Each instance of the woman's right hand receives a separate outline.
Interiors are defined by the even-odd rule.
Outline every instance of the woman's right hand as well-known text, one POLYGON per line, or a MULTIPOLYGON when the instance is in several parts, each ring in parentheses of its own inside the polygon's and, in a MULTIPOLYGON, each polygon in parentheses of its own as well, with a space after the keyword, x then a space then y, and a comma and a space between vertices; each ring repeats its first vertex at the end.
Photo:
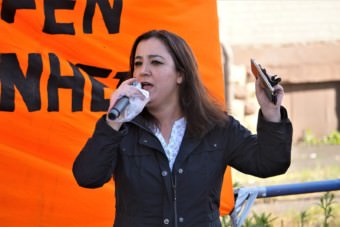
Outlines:
MULTIPOLYGON (((132 83, 138 80, 135 78, 125 80, 112 94, 111 94, 109 107, 107 112, 108 112, 112 109, 114 105, 121 97, 125 96, 129 97, 136 96, 140 96, 143 100, 144 96, 136 87, 132 86, 132 83)), ((107 122, 113 129, 118 130, 119 130, 122 124, 122 122, 117 122, 108 118, 108 114, 107 113, 106 120, 107 122)))

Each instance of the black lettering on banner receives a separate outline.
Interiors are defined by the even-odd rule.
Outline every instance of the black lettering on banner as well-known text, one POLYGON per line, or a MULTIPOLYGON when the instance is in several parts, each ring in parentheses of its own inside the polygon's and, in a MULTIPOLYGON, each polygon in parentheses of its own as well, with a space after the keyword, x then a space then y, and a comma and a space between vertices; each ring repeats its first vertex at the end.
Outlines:
MULTIPOLYGON (((49 53, 50 69, 50 73, 47 86, 48 106, 48 112, 59 111, 59 89, 72 89, 72 112, 83 110, 84 87, 85 83, 84 76, 79 69, 84 70, 89 76, 92 85, 91 96, 91 111, 95 112, 106 111, 109 105, 109 99, 105 99, 104 94, 104 90, 107 86, 96 79, 96 77, 107 78, 113 70, 80 64, 74 65, 69 63, 73 71, 73 75, 61 75, 60 68, 60 63, 58 58, 54 53, 49 53)), ((0 54, 0 111, 8 111, 13 112, 15 109, 15 96, 18 91, 26 105, 29 112, 41 110, 41 103, 40 84, 43 68, 42 55, 37 53, 32 53, 28 55, 28 65, 26 75, 22 72, 16 53, 8 53, 0 54)), ((113 79, 119 79, 117 87, 128 77, 128 72, 117 72, 113 79)))
POLYGON ((83 29, 84 33, 92 33, 92 26, 93 18, 95 11, 95 7, 97 3, 100 9, 106 26, 108 30, 109 34, 114 34, 119 32, 120 24, 120 20, 122 9, 122 4, 123 6, 122 0, 114 0, 114 3, 112 8, 111 9, 110 4, 108 0, 87 0, 87 3, 83 19, 83 29))
POLYGON ((72 0, 45 0, 44 5, 45 20, 44 23, 43 32, 50 34, 67 34, 74 35, 75 33, 73 23, 58 23, 56 22, 55 11, 57 9, 70 9, 68 10, 74 9, 74 8, 76 1, 72 0))
POLYGON ((95 79, 94 77, 107 78, 112 71, 113 70, 101 68, 80 64, 76 64, 76 66, 80 68, 86 72, 90 77, 89 77, 91 81, 92 86, 92 90, 91 92, 92 96, 91 103, 91 111, 97 112, 100 111, 105 111, 108 109, 109 105, 109 99, 105 99, 104 96, 104 88, 107 87, 107 86, 100 82, 95 79))
POLYGON ((40 86, 40 80, 43 68, 41 54, 29 54, 28 61, 28 66, 26 74, 26 78, 22 73, 17 57, 15 53, 10 53, 8 54, 0 54, 1 58, 0 65, 0 83, 1 87, 0 104, 0 110, 5 111, 14 111, 15 107, 15 87, 22 96, 25 103, 29 111, 35 111, 41 109, 40 86))
POLYGON ((36 9, 35 1, 33 0, 4 0, 2 1, 1 14, 1 19, 9 23, 13 23, 15 18, 16 10, 21 9, 36 9))
POLYGON ((128 78, 128 72, 117 72, 114 78, 117 79, 119 79, 119 83, 117 84, 117 88, 119 87, 122 82, 128 78))
POLYGON ((60 74, 60 63, 56 55, 50 53, 49 56, 51 68, 51 73, 48 82, 48 111, 59 111, 59 101, 58 90, 61 88, 65 88, 72 89, 72 112, 78 111, 82 111, 83 107, 84 87, 85 81, 82 75, 77 67, 70 63, 72 69, 74 74, 73 76, 64 76, 60 74))

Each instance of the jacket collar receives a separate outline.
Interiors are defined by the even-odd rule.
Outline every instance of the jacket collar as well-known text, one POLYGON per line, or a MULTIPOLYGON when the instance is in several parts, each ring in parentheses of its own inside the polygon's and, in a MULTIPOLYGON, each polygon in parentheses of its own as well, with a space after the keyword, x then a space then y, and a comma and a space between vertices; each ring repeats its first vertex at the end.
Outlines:
MULTIPOLYGON (((143 130, 147 131, 149 133, 141 133, 141 135, 139 139, 139 143, 152 148, 160 151, 165 154, 163 148, 161 144, 157 138, 149 128, 146 123, 145 119, 140 115, 137 116, 130 122, 138 126, 143 130)), ((187 131, 186 131, 183 138, 182 143, 180 147, 180 150, 176 158, 176 160, 174 164, 174 168, 175 170, 176 166, 181 166, 182 162, 191 154, 200 143, 202 138, 198 138, 189 136, 187 131)))
POLYGON ((139 127, 139 129, 147 133, 140 133, 140 135, 138 143, 143 145, 157 150, 165 154, 164 150, 160 142, 148 126, 145 119, 140 115, 139 115, 133 119, 130 123, 131 123, 139 127))
POLYGON ((195 149, 200 143, 201 141, 201 139, 188 136, 187 131, 186 132, 182 141, 182 143, 180 147, 180 150, 176 158, 173 169, 177 169, 177 167, 181 166, 184 161, 195 149))

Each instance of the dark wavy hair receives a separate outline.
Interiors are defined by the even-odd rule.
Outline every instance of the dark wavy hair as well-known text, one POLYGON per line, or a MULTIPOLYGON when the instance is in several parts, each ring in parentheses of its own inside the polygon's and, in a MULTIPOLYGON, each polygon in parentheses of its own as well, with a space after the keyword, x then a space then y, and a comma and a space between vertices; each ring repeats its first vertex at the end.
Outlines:
MULTIPOLYGON (((164 44, 171 55, 177 71, 181 73, 183 80, 179 87, 179 99, 181 109, 187 122, 187 131, 190 137, 201 137, 211 129, 217 125, 225 125, 228 117, 222 108, 214 98, 210 95, 200 79, 197 62, 191 49, 184 39, 174 33, 164 30, 151 30, 137 37, 133 45, 130 55, 130 70, 129 77, 132 77, 134 70, 134 60, 137 47, 140 42, 152 38, 157 38, 164 44)), ((143 111, 144 116, 148 114, 146 109, 145 111, 143 111)))

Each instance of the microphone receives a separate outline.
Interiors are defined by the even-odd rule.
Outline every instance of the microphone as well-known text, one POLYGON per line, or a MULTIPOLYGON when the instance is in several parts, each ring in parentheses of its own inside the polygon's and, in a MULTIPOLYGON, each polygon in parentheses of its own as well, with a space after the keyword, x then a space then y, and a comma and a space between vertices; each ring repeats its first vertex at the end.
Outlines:
MULTIPOLYGON (((117 119, 124 110, 129 104, 129 97, 126 96, 122 96, 121 98, 117 100, 117 101, 114 105, 112 109, 110 110, 108 114, 108 118, 111 120, 113 120, 117 119)), ((136 81, 135 81, 130 85, 135 86, 137 86, 138 82, 136 81)))
POLYGON ((129 102, 129 98, 126 96, 124 96, 119 99, 118 100, 110 111, 108 115, 108 117, 110 120, 114 120, 119 117, 122 111, 128 106, 129 102))

